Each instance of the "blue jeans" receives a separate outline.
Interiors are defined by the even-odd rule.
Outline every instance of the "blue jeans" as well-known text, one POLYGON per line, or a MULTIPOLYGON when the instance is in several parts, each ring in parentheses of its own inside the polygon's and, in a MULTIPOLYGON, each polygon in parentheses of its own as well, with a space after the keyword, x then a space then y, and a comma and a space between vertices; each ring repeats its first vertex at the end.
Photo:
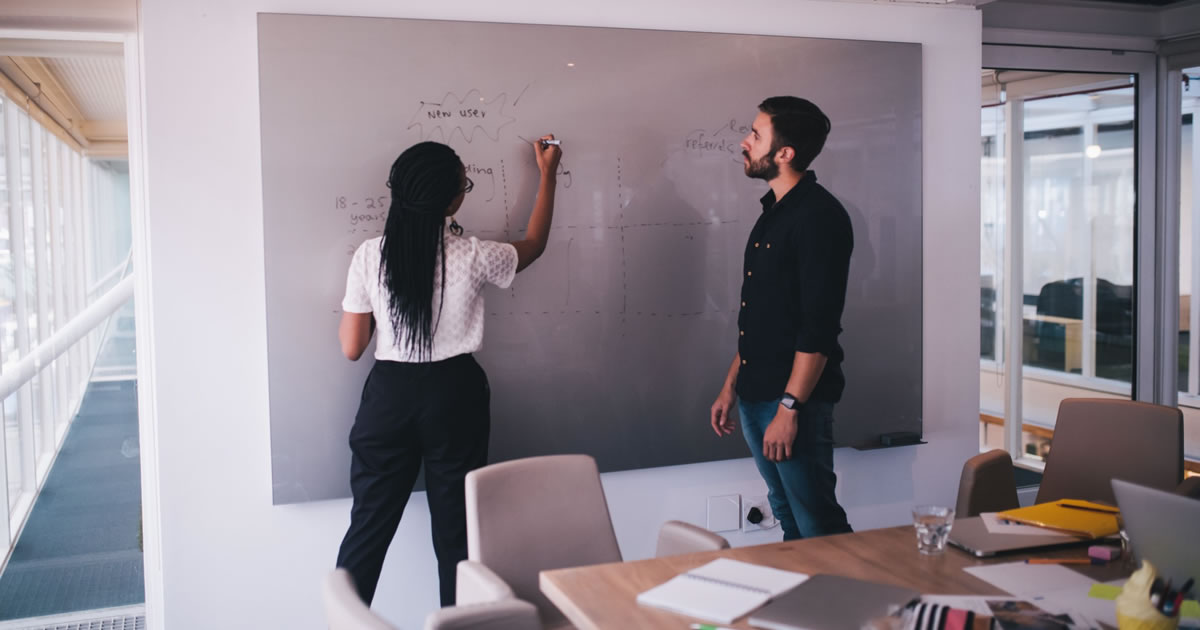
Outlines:
POLYGON ((797 420, 798 431, 793 446, 791 459, 773 463, 763 456, 763 435, 780 408, 777 400, 763 402, 738 401, 743 433, 759 470, 768 487, 768 501, 775 516, 781 524, 785 540, 851 532, 845 512, 835 496, 836 475, 833 469, 832 403, 810 402, 803 405, 797 420))

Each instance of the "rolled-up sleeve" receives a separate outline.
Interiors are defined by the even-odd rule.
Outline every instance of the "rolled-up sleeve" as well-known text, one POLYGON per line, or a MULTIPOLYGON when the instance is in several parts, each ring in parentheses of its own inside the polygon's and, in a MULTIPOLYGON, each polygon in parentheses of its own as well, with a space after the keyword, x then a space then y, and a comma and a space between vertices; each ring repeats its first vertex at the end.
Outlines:
POLYGON ((813 212, 801 225, 795 237, 797 257, 796 290, 799 296, 797 331, 794 348, 795 352, 818 353, 829 356, 837 349, 837 338, 841 331, 840 321, 844 306, 853 241, 851 226, 841 213, 813 212))

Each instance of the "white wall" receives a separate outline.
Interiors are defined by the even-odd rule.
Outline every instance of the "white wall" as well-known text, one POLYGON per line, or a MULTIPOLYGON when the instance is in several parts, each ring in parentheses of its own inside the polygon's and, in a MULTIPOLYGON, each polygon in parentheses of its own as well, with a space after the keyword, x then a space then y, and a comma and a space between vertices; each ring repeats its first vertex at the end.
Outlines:
POLYGON ((5 28, 80 32, 133 33, 137 27, 137 0, 4 0, 0 9, 0 23, 5 28))
MULTIPOLYGON (((857 529, 906 523, 910 504, 920 501, 953 502, 960 465, 978 447, 978 335, 979 185, 978 162, 980 16, 970 9, 858 3, 684 0, 565 3, 542 0, 502 3, 479 0, 424 4, 378 0, 142 0, 142 23, 148 162, 148 232, 152 278, 148 278, 149 321, 139 320, 139 328, 154 331, 143 380, 154 388, 143 407, 145 464, 160 483, 161 539, 148 526, 147 579, 164 579, 162 609, 151 593, 151 618, 171 629, 323 627, 317 584, 331 567, 348 518, 348 500, 271 507, 255 11, 436 18, 753 33, 919 42, 923 44, 924 146, 924 418, 928 445, 870 452, 838 450, 839 493, 857 529)), ((620 544, 627 559, 651 555, 658 524, 673 517, 703 524, 705 497, 726 492, 759 493, 764 487, 749 459, 605 475, 605 485, 620 544)), ((403 627, 416 627, 438 600, 424 495, 415 495, 388 556, 375 607, 403 627)), ((730 536, 737 545, 777 540, 777 530, 753 536, 730 536)), ((337 77, 313 77, 314 89, 337 90, 337 77)), ((780 93, 802 90, 781 78, 780 93)), ((745 95, 749 108, 764 95, 745 95)), ((697 430, 706 430, 707 418, 697 418, 697 430)))

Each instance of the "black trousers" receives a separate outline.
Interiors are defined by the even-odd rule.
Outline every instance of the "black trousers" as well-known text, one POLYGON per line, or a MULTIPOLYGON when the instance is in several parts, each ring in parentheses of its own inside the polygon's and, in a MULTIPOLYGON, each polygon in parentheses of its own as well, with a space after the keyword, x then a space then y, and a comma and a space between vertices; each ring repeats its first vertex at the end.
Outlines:
POLYGON ((422 463, 424 467, 434 549, 437 558, 442 606, 454 605, 456 564, 467 558, 464 480, 467 473, 486 464, 490 424, 489 404, 490 392, 484 371, 470 355, 461 355, 434 363, 405 363, 377 361, 369 374, 349 440, 352 452, 351 481, 353 500, 350 525, 339 550, 337 566, 351 572, 361 598, 369 604, 373 599, 385 555, 400 521, 422 463))

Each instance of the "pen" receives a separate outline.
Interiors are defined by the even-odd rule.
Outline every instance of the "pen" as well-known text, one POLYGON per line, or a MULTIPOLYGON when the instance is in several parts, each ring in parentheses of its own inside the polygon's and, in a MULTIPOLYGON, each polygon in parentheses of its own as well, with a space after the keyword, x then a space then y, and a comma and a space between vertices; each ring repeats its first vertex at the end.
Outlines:
MULTIPOLYGON (((553 145, 557 146, 561 145, 561 140, 554 139, 556 140, 541 140, 542 145, 553 145)), ((711 628, 715 628, 716 627, 708 626, 711 628)))
POLYGON ((716 626, 707 624, 691 624, 691 630, 732 630, 732 629, 720 626, 716 626))
POLYGON ((1093 564, 1093 558, 1031 558, 1026 560, 1026 564, 1093 564))
POLYGON ((1116 515, 1120 511, 1116 508, 1111 508, 1099 506, 1095 507, 1089 506, 1075 505, 1063 503, 1059 505, 1064 508, 1096 512, 1100 513, 1116 515))
POLYGON ((1186 596, 1190 591, 1194 583, 1194 578, 1188 578, 1179 589, 1179 592, 1186 596))
POLYGON ((1168 602, 1164 607, 1164 615, 1168 617, 1173 617, 1180 608, 1182 604, 1184 597, 1183 593, 1181 592, 1176 595, 1174 599, 1168 602))
POLYGON ((1167 614, 1165 611, 1173 601, 1174 594, 1171 588, 1171 580, 1169 577, 1165 582, 1163 589, 1163 593, 1157 606, 1156 607, 1160 613, 1167 614))

